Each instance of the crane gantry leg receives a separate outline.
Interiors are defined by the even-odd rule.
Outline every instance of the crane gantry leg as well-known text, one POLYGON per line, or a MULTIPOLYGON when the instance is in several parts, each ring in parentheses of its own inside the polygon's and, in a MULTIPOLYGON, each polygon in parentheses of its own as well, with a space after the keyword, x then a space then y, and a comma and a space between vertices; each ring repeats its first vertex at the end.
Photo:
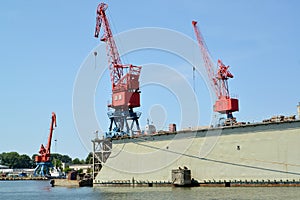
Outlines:
POLYGON ((116 110, 112 112, 108 112, 108 116, 110 120, 109 133, 108 131, 107 136, 112 137, 127 135, 129 136, 133 136, 140 133, 141 132, 138 119, 139 120, 141 113, 139 112, 134 112, 132 108, 127 109, 129 110, 120 110, 116 109, 116 110))
POLYGON ((38 163, 37 164, 37 165, 34 171, 34 176, 39 176, 44 177, 50 174, 50 170, 53 166, 51 162, 40 162, 38 163))

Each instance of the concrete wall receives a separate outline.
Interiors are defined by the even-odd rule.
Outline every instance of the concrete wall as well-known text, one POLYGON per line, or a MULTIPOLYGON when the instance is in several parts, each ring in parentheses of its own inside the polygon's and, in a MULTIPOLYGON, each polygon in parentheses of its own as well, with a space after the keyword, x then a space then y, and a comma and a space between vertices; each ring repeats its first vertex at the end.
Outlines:
POLYGON ((183 133, 158 136, 152 136, 123 140, 114 141, 112 153, 95 180, 96 183, 116 181, 128 181, 134 179, 136 181, 162 181, 171 182, 171 173, 172 169, 177 169, 184 166, 191 170, 192 178, 199 181, 239 180, 288 180, 300 180, 300 121, 293 122, 255 125, 234 128, 217 129, 209 132, 203 130, 183 133))

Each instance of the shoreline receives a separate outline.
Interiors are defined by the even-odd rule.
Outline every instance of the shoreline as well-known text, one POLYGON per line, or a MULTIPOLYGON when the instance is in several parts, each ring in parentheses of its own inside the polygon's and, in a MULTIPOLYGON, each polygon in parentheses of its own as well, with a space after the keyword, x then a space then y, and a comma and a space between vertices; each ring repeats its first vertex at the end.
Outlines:
POLYGON ((36 180, 40 181, 43 180, 41 181, 49 180, 48 178, 44 177, 2 177, 1 176, 0 181, 23 181, 21 180, 25 181, 32 180, 36 180))

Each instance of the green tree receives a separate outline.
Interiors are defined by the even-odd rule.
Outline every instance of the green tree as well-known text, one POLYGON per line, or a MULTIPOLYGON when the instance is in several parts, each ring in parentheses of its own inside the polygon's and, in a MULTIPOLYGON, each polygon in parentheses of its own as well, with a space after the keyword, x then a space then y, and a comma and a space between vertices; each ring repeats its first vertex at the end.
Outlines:
POLYGON ((19 166, 17 167, 22 168, 32 168, 34 163, 33 164, 32 160, 28 155, 24 154, 22 155, 20 155, 19 158, 19 166))
POLYGON ((31 160, 33 164, 33 168, 35 168, 36 167, 36 163, 35 158, 38 154, 33 154, 31 158, 31 160))
MULTIPOLYGON (((31 158, 27 155, 26 154, 20 155, 16 152, 2 152, 4 153, 0 153, 0 164, 8 166, 10 168, 33 168, 36 166, 35 157, 39 154, 33 154, 31 158)), ((63 155, 55 153, 56 154, 51 154, 51 158, 50 160, 56 167, 60 167, 61 169, 62 163, 62 162, 67 163, 72 163, 72 158, 71 158, 67 155, 63 155)), ((80 163, 84 163, 83 159, 80 163)))
POLYGON ((92 168, 88 168, 87 170, 87 174, 92 173, 92 168))
POLYGON ((62 169, 62 162, 59 160, 54 158, 52 162, 53 166, 58 169, 62 169))
POLYGON ((72 158, 67 155, 62 155, 61 161, 65 163, 71 163, 72 162, 72 158))
POLYGON ((67 166, 64 170, 64 171, 67 175, 71 170, 72 172, 72 169, 68 167, 67 166))
POLYGON ((72 164, 84 164, 84 161, 79 159, 80 158, 75 158, 72 162, 72 164))
POLYGON ((9 153, 4 152, 3 154, 2 152, 2 161, 4 165, 9 166, 9 168, 17 168, 18 164, 18 160, 19 154, 16 152, 7 152, 9 153))
POLYGON ((56 153, 52 154, 51 155, 51 162, 53 159, 60 160, 62 162, 67 163, 71 163, 72 162, 72 158, 71 158, 67 155, 63 155, 56 153))
POLYGON ((9 153, 3 152, 1 155, 1 164, 8 166, 10 168, 31 168, 33 167, 33 163, 29 156, 25 154, 21 155, 20 155, 16 152, 7 152, 9 153))
POLYGON ((85 164, 92 164, 93 162, 93 154, 94 153, 90 152, 87 157, 85 161, 85 164))

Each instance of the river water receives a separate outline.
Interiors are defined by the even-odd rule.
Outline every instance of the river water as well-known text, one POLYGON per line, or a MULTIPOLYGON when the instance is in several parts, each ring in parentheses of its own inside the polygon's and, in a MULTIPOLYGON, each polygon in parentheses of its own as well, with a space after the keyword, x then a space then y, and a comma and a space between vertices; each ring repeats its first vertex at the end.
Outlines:
POLYGON ((53 187, 50 186, 49 181, 0 181, 0 200, 40 200, 44 199, 51 200, 57 199, 62 200, 77 200, 81 199, 94 200, 98 199, 103 200, 112 200, 127 199, 134 200, 143 199, 160 200, 158 199, 167 200, 167 199, 174 200, 179 200, 184 199, 186 200, 201 199, 270 199, 274 200, 279 199, 300 199, 300 188, 294 187, 252 187, 242 188, 244 187, 234 188, 217 187, 209 188, 205 187, 185 188, 163 187, 107 187, 97 188, 85 187, 81 188, 53 187))

